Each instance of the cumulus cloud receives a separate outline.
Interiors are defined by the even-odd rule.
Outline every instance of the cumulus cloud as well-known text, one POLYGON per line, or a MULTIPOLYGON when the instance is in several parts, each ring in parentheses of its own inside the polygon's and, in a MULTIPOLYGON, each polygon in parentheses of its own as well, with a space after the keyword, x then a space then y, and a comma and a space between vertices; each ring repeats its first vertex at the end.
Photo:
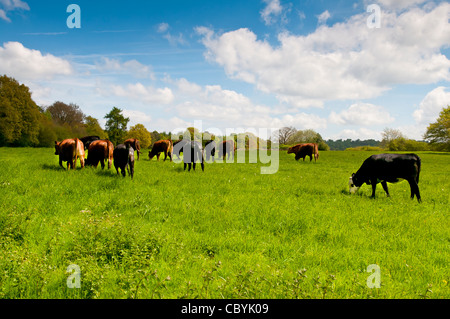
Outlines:
POLYGON ((355 103, 357 104, 352 104, 349 108, 339 113, 334 112, 334 111, 330 113, 329 119, 331 123, 342 125, 356 125, 360 126, 381 125, 392 123, 395 119, 391 116, 387 110, 381 106, 379 106, 367 103, 355 103))
POLYGON ((323 25, 310 34, 300 36, 283 32, 278 35, 279 45, 274 46, 264 40, 258 39, 256 34, 249 29, 243 28, 217 35, 213 30, 203 27, 196 29, 206 49, 205 56, 208 60, 222 66, 229 77, 253 84, 261 91, 274 94, 280 99, 291 100, 318 101, 315 105, 331 100, 360 100, 376 97, 396 84, 426 84, 444 80, 450 80, 450 61, 440 50, 450 45, 449 3, 442 3, 432 8, 416 8, 403 12, 383 12, 380 29, 371 29, 367 27, 367 13, 352 16, 344 22, 330 26, 323 25))
POLYGON ((429 92, 421 102, 418 110, 414 111, 413 116, 415 119, 417 124, 423 125, 427 125, 431 123, 435 122, 443 108, 450 105, 450 88, 441 86, 429 92))
POLYGON ((6 74, 22 81, 28 80, 47 79, 47 80, 59 75, 69 75, 73 73, 73 69, 69 61, 54 56, 50 54, 43 55, 40 51, 26 48, 20 42, 8 42, 3 44, 3 47, 0 47, 0 74, 6 74))
POLYGON ((300 129, 312 128, 317 129, 326 127, 327 120, 315 115, 295 112, 282 111, 278 108, 272 108, 268 106, 255 103, 248 97, 235 91, 222 88, 220 85, 209 85, 201 86, 182 78, 171 81, 175 88, 176 101, 173 110, 182 118, 193 120, 203 120, 213 125, 219 126, 223 129, 226 127, 233 128, 237 127, 272 128, 279 128, 285 126, 294 126, 300 129))

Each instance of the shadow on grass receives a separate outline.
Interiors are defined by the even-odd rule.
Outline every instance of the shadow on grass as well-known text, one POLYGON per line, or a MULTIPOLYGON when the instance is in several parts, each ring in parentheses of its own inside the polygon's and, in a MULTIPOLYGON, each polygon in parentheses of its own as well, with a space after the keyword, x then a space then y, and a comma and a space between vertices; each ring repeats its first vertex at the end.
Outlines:
MULTIPOLYGON (((63 167, 62 167, 57 164, 53 165, 49 164, 43 164, 42 167, 44 170, 61 171, 67 171, 67 166, 63 164, 63 167)), ((85 169, 83 168, 82 168, 78 165, 76 168, 77 172, 79 170, 85 169)))

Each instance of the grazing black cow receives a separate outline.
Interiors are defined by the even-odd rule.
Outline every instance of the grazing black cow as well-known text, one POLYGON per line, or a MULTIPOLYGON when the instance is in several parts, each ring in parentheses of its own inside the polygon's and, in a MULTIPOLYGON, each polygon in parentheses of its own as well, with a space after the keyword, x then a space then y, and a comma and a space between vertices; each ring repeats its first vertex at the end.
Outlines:
POLYGON ((394 183, 404 180, 409 181, 411 192, 411 199, 413 199, 415 194, 420 204, 421 200, 418 184, 421 167, 421 159, 415 154, 379 154, 377 155, 373 155, 365 160, 359 170, 355 173, 353 173, 349 180, 350 192, 355 193, 363 183, 365 183, 372 186, 372 197, 375 197, 376 184, 380 182, 388 197, 390 196, 388 191, 387 182, 394 183))
POLYGON ((89 147, 90 143, 91 143, 96 140, 98 140, 101 138, 98 136, 86 136, 79 139, 84 143, 84 148, 86 151, 89 147))
POLYGON ((192 170, 191 169, 191 163, 193 167, 194 172, 195 171, 196 163, 199 159, 200 160, 201 167, 203 172, 204 170, 204 161, 202 145, 200 142, 196 141, 187 141, 187 142, 183 148, 183 152, 184 170, 186 170, 187 165, 188 167, 188 171, 192 170))
POLYGON ((134 175, 134 149, 129 145, 122 144, 118 144, 114 149, 113 154, 114 161, 114 165, 118 175, 119 173, 119 167, 121 170, 121 172, 124 178, 126 174, 125 169, 127 170, 132 179, 134 175))
POLYGON ((212 157, 212 161, 214 162, 214 159, 216 147, 216 143, 214 140, 210 140, 205 143, 205 148, 204 150, 206 161, 209 161, 210 157, 212 157))
POLYGON ((183 151, 185 145, 189 143, 190 143, 190 141, 185 139, 181 139, 183 140, 178 140, 173 142, 173 155, 176 155, 180 160, 180 155, 183 151))

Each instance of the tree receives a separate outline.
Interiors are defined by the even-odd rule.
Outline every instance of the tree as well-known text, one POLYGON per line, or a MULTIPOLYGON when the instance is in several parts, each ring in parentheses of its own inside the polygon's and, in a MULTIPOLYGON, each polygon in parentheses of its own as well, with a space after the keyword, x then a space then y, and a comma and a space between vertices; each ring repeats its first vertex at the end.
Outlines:
POLYGON ((400 141, 401 139, 405 140, 406 138, 401 132, 400 130, 388 128, 385 128, 381 134, 382 136, 382 140, 380 144, 381 148, 390 148, 387 146, 396 140, 400 141))
POLYGON ((114 108, 104 117, 107 121, 105 125, 105 130, 108 134, 110 141, 115 145, 122 144, 125 139, 129 118, 125 118, 122 114, 122 110, 116 107, 112 107, 114 108))
POLYGON ((142 149, 146 149, 150 147, 152 142, 152 137, 151 133, 147 130, 143 124, 137 124, 134 126, 132 126, 125 136, 125 139, 134 138, 139 140, 140 142, 140 146, 142 149))
POLYGON ((67 104, 60 101, 56 101, 50 106, 46 108, 46 111, 50 113, 55 124, 60 125, 66 124, 73 128, 82 126, 85 115, 83 113, 80 109, 79 106, 73 103, 67 104))
POLYGON ((311 129, 306 129, 308 130, 301 130, 297 131, 291 136, 287 142, 288 142, 288 144, 311 143, 317 143, 319 148, 319 150, 329 150, 329 146, 327 145, 323 139, 320 134, 311 129))
POLYGON ((434 149, 444 151, 450 151, 450 106, 448 106, 442 110, 436 122, 429 125, 425 134, 424 135, 424 139, 430 143, 434 149))
POLYGON ((284 127, 279 130, 278 131, 278 140, 279 144, 287 144, 289 139, 298 131, 293 127, 284 127))
POLYGON ((0 77, 0 145, 5 145, 28 146, 39 144, 38 138, 39 132, 39 120, 41 115, 38 107, 31 97, 31 94, 28 87, 19 83, 14 79, 5 75, 0 77))
POLYGON ((98 136, 101 138, 99 139, 104 139, 108 138, 108 134, 103 130, 99 124, 97 119, 91 116, 86 116, 85 119, 85 123, 86 135, 91 136, 98 136))

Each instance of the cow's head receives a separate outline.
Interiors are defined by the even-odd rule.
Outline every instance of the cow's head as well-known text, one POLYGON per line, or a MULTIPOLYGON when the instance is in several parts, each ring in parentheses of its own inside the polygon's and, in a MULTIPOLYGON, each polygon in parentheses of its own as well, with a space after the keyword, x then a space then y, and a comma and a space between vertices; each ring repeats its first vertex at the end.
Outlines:
POLYGON ((59 155, 60 151, 60 142, 55 141, 55 155, 59 155))
POLYGON ((289 154, 293 153, 293 148, 295 147, 290 147, 287 152, 287 154, 289 154))
POLYGON ((362 182, 360 182, 357 176, 356 176, 354 172, 351 177, 349 179, 349 191, 351 194, 355 194, 359 189, 362 184, 362 182))

